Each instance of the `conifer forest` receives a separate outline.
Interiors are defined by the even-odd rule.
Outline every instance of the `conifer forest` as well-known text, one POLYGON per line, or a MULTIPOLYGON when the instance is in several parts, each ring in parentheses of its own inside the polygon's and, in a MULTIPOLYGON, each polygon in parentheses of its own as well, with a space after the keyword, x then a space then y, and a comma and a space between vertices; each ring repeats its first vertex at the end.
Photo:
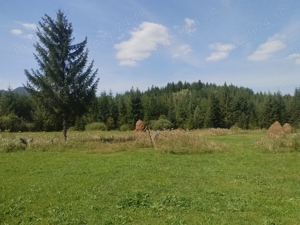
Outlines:
MULTIPOLYGON (((124 93, 113 94, 112 91, 103 91, 94 100, 85 114, 69 121, 68 128, 75 130, 84 130, 89 125, 96 124, 103 130, 129 130, 133 129, 137 120, 141 119, 149 127, 155 129, 178 129, 229 128, 233 126, 243 129, 257 129, 268 128, 273 122, 278 121, 282 124, 289 123, 295 128, 300 126, 300 88, 296 88, 293 95, 277 93, 255 93, 248 88, 225 84, 221 86, 210 83, 204 83, 200 81, 191 83, 185 82, 169 83, 164 87, 152 87, 143 92, 136 88, 132 88, 124 93)), ((48 114, 48 111, 27 94, 18 94, 9 89, 0 93, 0 127, 1 131, 8 130, 12 132, 25 131, 62 131, 62 121, 59 115, 48 114)))

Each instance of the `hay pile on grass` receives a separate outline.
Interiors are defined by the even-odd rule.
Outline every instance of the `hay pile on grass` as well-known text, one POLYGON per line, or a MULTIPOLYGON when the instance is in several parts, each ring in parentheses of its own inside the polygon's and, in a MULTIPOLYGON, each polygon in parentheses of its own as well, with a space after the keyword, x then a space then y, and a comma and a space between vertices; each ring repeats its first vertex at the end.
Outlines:
POLYGON ((142 132, 144 130, 145 126, 142 120, 138 120, 136 123, 135 133, 136 132, 142 132))
POLYGON ((288 133, 286 134, 292 133, 293 130, 292 129, 291 125, 289 123, 285 123, 283 126, 283 129, 284 133, 288 133))
POLYGON ((268 137, 273 138, 282 138, 284 134, 283 128, 279 122, 277 121, 275 122, 269 127, 268 132, 268 137))

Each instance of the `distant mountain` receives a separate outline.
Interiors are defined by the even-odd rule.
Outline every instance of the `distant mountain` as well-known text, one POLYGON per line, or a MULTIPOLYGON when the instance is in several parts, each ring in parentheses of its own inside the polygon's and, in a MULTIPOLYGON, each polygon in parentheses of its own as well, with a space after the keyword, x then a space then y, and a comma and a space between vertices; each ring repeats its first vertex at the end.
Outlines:
MULTIPOLYGON (((15 89, 11 91, 21 95, 28 95, 28 93, 24 87, 18 87, 15 89)), ((6 91, 7 90, 0 90, 0 94, 6 91)))
POLYGON ((21 95, 28 95, 28 93, 24 87, 19 87, 15 89, 12 91, 21 95))

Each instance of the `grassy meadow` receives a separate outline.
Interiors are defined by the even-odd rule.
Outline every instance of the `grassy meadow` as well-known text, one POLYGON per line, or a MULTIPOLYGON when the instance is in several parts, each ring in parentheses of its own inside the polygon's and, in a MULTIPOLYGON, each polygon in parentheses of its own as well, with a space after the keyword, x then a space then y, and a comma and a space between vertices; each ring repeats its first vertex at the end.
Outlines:
POLYGON ((281 140, 271 140, 267 138, 266 131, 251 131, 210 129, 195 131, 165 131, 160 133, 156 141, 157 149, 153 148, 146 132, 140 136, 131 132, 70 132, 68 143, 63 143, 61 133, 0 133, 0 224, 205 224, 300 224, 300 134, 290 134, 281 140), (19 141, 21 137, 28 145, 19 141))

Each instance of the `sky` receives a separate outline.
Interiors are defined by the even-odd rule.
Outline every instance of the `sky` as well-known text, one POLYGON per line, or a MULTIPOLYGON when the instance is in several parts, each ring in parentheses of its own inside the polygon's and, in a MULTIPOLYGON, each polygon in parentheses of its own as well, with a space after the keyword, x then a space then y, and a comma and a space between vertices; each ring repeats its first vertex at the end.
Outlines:
POLYGON ((98 70, 99 83, 97 93, 112 91, 114 93, 123 93, 133 88, 138 88, 143 91, 152 86, 163 87, 168 83, 181 81, 194 82, 200 80, 204 83, 214 83, 218 85, 231 84, 250 88, 255 92, 275 92, 279 91, 283 94, 293 94, 295 89, 300 86, 300 0, 185 0, 175 0, 169 1, 159 0, 125 0, 121 1, 113 0, 109 1, 97 0, 38 0, 12 0, 8 1, 0 0, 0 89, 17 88, 27 82, 24 70, 39 69, 34 56, 35 51, 34 44, 39 42, 36 33, 39 23, 46 14, 55 20, 58 9, 62 10, 73 27, 74 43, 79 43, 87 37, 87 47, 89 51, 89 64, 94 59, 94 68, 98 70))

